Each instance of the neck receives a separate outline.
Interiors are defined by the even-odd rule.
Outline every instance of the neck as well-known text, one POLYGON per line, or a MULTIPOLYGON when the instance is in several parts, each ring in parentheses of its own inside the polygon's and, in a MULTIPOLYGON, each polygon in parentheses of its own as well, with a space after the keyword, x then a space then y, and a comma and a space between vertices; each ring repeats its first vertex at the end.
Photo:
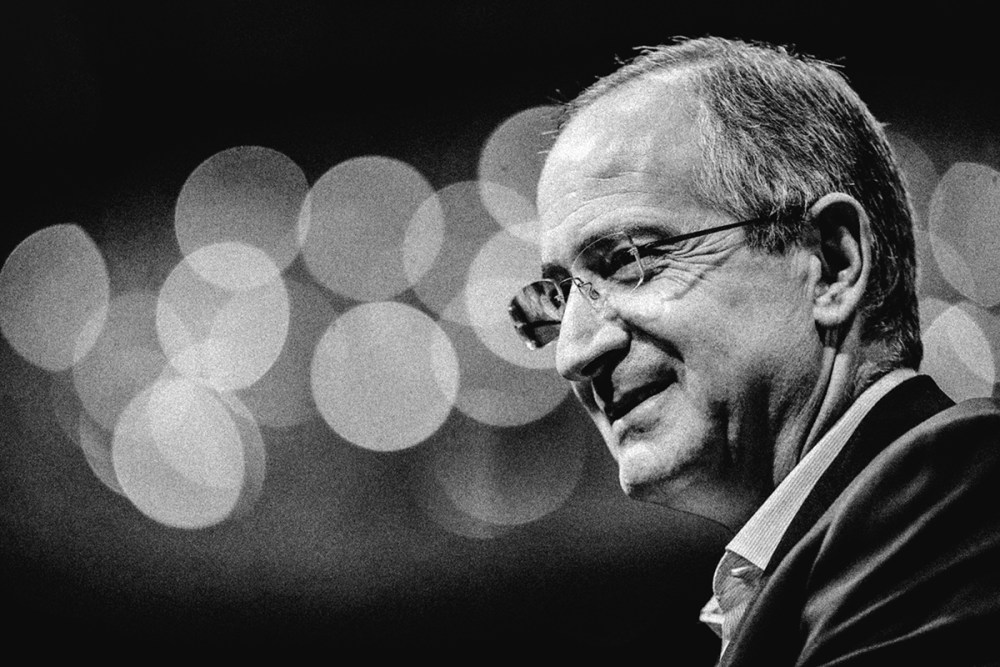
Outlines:
POLYGON ((844 336, 831 332, 826 338, 819 357, 819 371, 812 389, 797 419, 793 421, 792 429, 784 434, 787 445, 775 457, 774 480, 775 487, 816 444, 845 411, 856 396, 858 368, 863 364, 864 349, 859 343, 856 330, 853 326, 844 336))
POLYGON ((798 459, 804 457, 845 411, 853 399, 858 362, 854 352, 827 348, 824 351, 824 366, 830 368, 824 379, 824 387, 820 394, 821 398, 810 428, 800 448, 798 459))

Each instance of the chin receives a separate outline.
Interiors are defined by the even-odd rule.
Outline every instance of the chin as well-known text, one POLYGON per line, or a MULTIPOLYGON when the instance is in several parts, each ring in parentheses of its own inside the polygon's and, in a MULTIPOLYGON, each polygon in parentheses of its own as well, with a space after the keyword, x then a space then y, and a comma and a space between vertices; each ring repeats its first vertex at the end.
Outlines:
POLYGON ((718 467, 710 452, 706 448, 685 446, 676 442, 667 443, 661 440, 642 442, 633 442, 623 447, 619 446, 616 457, 619 470, 619 483, 624 493, 632 499, 677 507, 689 505, 692 500, 703 497, 706 487, 715 487, 718 483, 718 467))
POLYGON ((619 483, 623 491, 630 499, 666 505, 675 504, 678 500, 683 498, 685 490, 690 488, 690 480, 678 475, 661 475, 657 476, 628 474, 620 469, 619 474, 619 483))
POLYGON ((619 480, 621 488, 630 499, 654 504, 705 518, 723 526, 734 534, 759 507, 761 499, 748 494, 747 490, 719 476, 710 466, 701 466, 693 463, 680 469, 637 470, 619 466, 619 480))
POLYGON ((665 502, 670 498, 674 498, 691 484, 691 470, 686 471, 665 463, 649 460, 648 453, 634 450, 623 452, 618 461, 619 469, 619 482, 624 494, 633 499, 652 502, 665 502))

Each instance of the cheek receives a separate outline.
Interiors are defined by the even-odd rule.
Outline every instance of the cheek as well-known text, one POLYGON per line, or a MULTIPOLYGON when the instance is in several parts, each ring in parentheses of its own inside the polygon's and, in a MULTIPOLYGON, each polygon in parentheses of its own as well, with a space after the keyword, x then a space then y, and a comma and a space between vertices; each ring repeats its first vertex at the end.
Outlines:
POLYGON ((708 304, 687 318, 687 324, 676 328, 672 343, 676 345, 681 364, 681 376, 691 390, 720 398, 746 392, 748 387, 758 387, 784 374, 789 367, 796 367, 812 358, 815 346, 815 332, 809 316, 787 301, 763 302, 751 301, 708 304))
POLYGON ((804 287, 799 280, 776 270, 762 273, 765 278, 746 282, 743 289, 729 291, 726 299, 717 304, 715 321, 711 326, 725 332, 726 347, 735 351, 764 358, 788 356, 794 356, 801 352, 801 346, 815 338, 815 331, 810 300, 804 296, 804 287))

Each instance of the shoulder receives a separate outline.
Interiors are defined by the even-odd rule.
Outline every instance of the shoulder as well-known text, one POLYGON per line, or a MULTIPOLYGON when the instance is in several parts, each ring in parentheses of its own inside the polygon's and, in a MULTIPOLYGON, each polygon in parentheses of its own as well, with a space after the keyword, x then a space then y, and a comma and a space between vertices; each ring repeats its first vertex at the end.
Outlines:
POLYGON ((931 400, 942 409, 923 410, 924 417, 911 420, 902 414, 928 398, 915 381, 885 400, 860 439, 873 441, 878 453, 848 472, 844 485, 831 485, 832 500, 777 563, 747 615, 722 664, 829 665, 938 664, 967 665, 1000 664, 1000 645, 989 641, 1000 622, 1000 516, 1000 405, 991 400, 966 401, 958 405, 931 400))
POLYGON ((830 530, 839 529, 865 506, 868 524, 873 517, 869 513, 888 518, 896 514, 904 514, 910 502, 918 509, 925 501, 940 509, 943 501, 958 502, 965 494, 984 491, 1000 492, 993 484, 1000 484, 1000 402, 985 398, 965 401, 942 411, 903 434, 876 456, 845 489, 829 510, 830 530))
MULTIPOLYGON (((844 490, 814 528, 814 538, 820 538, 816 544, 814 575, 820 577, 853 566, 842 557, 854 561, 865 551, 901 553, 910 550, 925 560, 949 547, 938 540, 946 535, 967 540, 971 533, 1000 532, 1000 512, 993 511, 1000 492, 1000 404, 990 399, 974 399, 958 404, 935 415, 899 437, 874 458, 844 490)), ((864 563, 873 569, 885 567, 884 563, 864 563)))
POLYGON ((953 647, 957 640, 970 655, 993 651, 982 630, 1000 621, 1000 576, 995 572, 1000 553, 1000 512, 996 511, 1000 488, 1000 405, 990 399, 976 399, 948 408, 903 434, 870 462, 838 498, 816 526, 802 620, 807 632, 806 646, 818 665, 852 645, 859 655, 882 655, 895 658, 914 657, 945 640, 953 647))

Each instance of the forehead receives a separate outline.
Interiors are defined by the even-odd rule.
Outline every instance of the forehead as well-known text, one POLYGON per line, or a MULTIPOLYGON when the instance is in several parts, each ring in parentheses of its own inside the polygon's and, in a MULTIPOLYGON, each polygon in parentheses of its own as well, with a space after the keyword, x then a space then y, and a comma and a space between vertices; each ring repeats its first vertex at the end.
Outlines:
POLYGON ((591 231, 591 227, 613 226, 615 217, 636 216, 648 218, 664 215, 690 218, 690 208, 697 207, 691 187, 696 168, 701 164, 699 120, 700 105, 687 86, 683 75, 675 75, 640 78, 611 91, 577 113, 558 138, 546 161, 539 184, 539 204, 543 233, 543 244, 577 241, 591 231))

